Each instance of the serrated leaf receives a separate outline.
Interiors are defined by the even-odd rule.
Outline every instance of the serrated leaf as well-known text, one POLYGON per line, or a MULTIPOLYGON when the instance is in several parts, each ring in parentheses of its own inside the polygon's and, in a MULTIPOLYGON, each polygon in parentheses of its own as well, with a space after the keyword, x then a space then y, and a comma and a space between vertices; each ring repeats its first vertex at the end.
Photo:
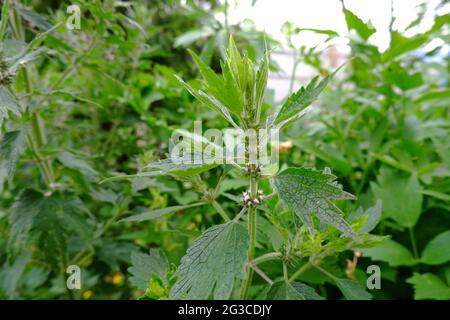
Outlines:
POLYGON ((206 299, 212 294, 214 299, 228 299, 234 286, 235 278, 242 278, 245 274, 245 268, 249 239, 247 229, 242 225, 233 221, 228 223, 214 226, 208 229, 198 238, 191 244, 175 274, 179 278, 171 290, 170 297, 173 299, 185 298, 190 299, 206 299))
POLYGON ((23 19, 27 21, 32 25, 38 27, 39 29, 46 30, 51 28, 52 26, 43 16, 23 6, 19 5, 15 7, 23 19))
POLYGON ((309 229, 311 233, 314 231, 311 214, 314 214, 324 223, 332 225, 341 231, 346 235, 354 239, 359 240, 359 238, 342 216, 343 212, 331 201, 335 200, 354 199, 354 196, 344 191, 333 182, 337 178, 329 173, 322 172, 312 169, 302 167, 300 168, 289 168, 283 171, 273 178, 274 185, 280 198, 286 203, 309 229))
POLYGON ((3 87, 0 87, 0 125, 1 125, 4 119, 8 119, 9 117, 8 113, 10 112, 17 116, 20 116, 21 112, 21 108, 17 100, 13 95, 13 94, 3 87))
POLYGON ((375 260, 383 261, 394 267, 399 266, 411 266, 417 263, 410 251, 402 245, 392 240, 388 239, 375 246, 371 248, 357 249, 362 252, 363 256, 367 256, 375 260))
POLYGON ((25 252, 16 258, 12 264, 13 265, 4 265, 0 271, 0 289, 6 293, 9 299, 13 299, 16 294, 16 288, 26 266, 30 260, 31 256, 31 252, 25 252))
POLYGON ((305 110, 311 103, 317 99, 319 95, 325 88, 332 79, 336 73, 342 68, 340 67, 334 71, 334 72, 327 76, 318 83, 319 78, 318 76, 314 77, 306 87, 302 87, 296 92, 290 95, 287 100, 283 104, 274 121, 274 124, 280 127, 289 123, 292 121, 296 120, 303 115, 305 110))
POLYGON ((383 214, 385 218, 391 218, 404 227, 413 227, 417 222, 422 211, 423 194, 421 192, 422 189, 417 178, 413 175, 407 177, 393 170, 385 168, 382 168, 377 179, 377 183, 371 183, 371 187, 376 197, 381 199, 383 204, 383 214))
POLYGON ((427 244, 422 253, 421 262, 431 265, 437 265, 445 263, 450 260, 450 230, 449 230, 439 234, 435 237, 427 244))
POLYGON ((357 16, 352 12, 346 9, 345 8, 344 12, 347 25, 348 29, 353 30, 354 30, 360 35, 363 40, 368 40, 368 39, 372 34, 376 32, 376 30, 369 24, 371 23, 365 23, 357 16))
POLYGON ((371 294, 366 291, 360 284, 355 281, 347 279, 336 279, 336 284, 343 294, 347 300, 371 300, 372 298, 371 294))
POLYGON ((183 81, 179 76, 175 75, 175 76, 179 81, 186 89, 189 93, 206 106, 220 114, 222 116, 231 124, 235 127, 238 127, 231 115, 228 109, 218 100, 214 97, 209 95, 203 91, 195 88, 183 81))
POLYGON ((315 290, 311 287, 303 283, 297 282, 292 282, 291 285, 297 292, 304 296, 306 300, 325 300, 325 298, 317 294, 315 290))
POLYGON ((419 300, 422 299, 431 299, 446 300, 450 300, 450 287, 445 284, 441 279, 434 275, 430 273, 422 274, 414 273, 413 277, 409 278, 407 282, 413 285, 415 293, 414 298, 419 300))
POLYGON ((219 108, 224 107, 232 113, 238 117, 242 111, 243 107, 243 101, 241 95, 236 86, 232 85, 231 83, 227 83, 226 78, 216 74, 213 70, 202 61, 193 51, 189 50, 189 52, 193 58, 197 65, 200 71, 203 78, 203 82, 205 86, 205 91, 211 96, 215 98, 210 100, 214 102, 214 100, 220 102, 219 108))
POLYGON ((139 212, 141 213, 119 220, 124 222, 135 221, 143 221, 156 219, 175 212, 198 206, 204 205, 207 203, 202 202, 198 202, 200 203, 196 203, 187 205, 180 205, 168 207, 160 209, 153 210, 141 212, 139 212))
POLYGON ((50 261, 56 265, 59 261, 60 255, 64 253, 66 249, 68 239, 71 235, 75 235, 87 240, 91 237, 92 228, 87 219, 86 209, 81 201, 73 195, 55 192, 48 197, 39 192, 31 189, 26 189, 18 196, 13 205, 10 212, 9 219, 11 226, 11 232, 9 242, 12 248, 20 250, 25 246, 36 241, 39 246, 46 252, 50 261))
POLYGON ((129 279, 130 283, 138 288, 143 290, 147 289, 149 280, 152 275, 157 275, 161 280, 165 281, 167 273, 169 272, 169 262, 164 252, 160 249, 151 248, 149 254, 145 254, 140 252, 133 252, 131 255, 131 267, 128 268, 128 272, 132 275, 129 279))
POLYGON ((13 179, 17 163, 21 155, 24 151, 26 146, 26 136, 27 132, 26 128, 20 129, 22 130, 8 132, 4 134, 0 141, 0 168, 4 168, 7 175, 8 181, 11 185, 13 179))
POLYGON ((290 283, 287 282, 283 280, 275 282, 271 285, 271 286, 267 294, 266 299, 271 300, 306 300, 306 297, 300 292, 290 283))
POLYGON ((214 163, 209 164, 207 163, 192 163, 192 161, 183 162, 179 163, 175 163, 170 159, 166 159, 151 163, 145 167, 151 170, 147 173, 156 172, 160 175, 167 175, 167 174, 176 176, 181 177, 193 175, 208 171, 218 166, 218 164, 214 163))

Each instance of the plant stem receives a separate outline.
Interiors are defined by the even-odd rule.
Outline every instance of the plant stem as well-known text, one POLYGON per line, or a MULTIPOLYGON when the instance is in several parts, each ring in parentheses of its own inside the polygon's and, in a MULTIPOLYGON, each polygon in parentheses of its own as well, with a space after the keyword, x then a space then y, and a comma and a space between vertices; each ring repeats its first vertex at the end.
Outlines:
POLYGON ((256 265, 267 261, 276 260, 280 259, 282 256, 282 254, 278 252, 271 252, 258 257, 253 260, 253 264, 255 264, 256 265))
POLYGON ((212 205, 217 211, 226 222, 229 222, 230 220, 229 216, 228 215, 224 210, 220 204, 215 200, 214 199, 211 203, 212 205))
MULTIPOLYGON (((254 257, 255 253, 256 235, 256 209, 252 204, 249 208, 248 223, 249 239, 249 243, 248 256, 247 254, 248 261, 252 261, 254 257)), ((251 284, 253 276, 253 269, 247 266, 247 275, 245 279, 242 284, 240 298, 244 301, 247 297, 248 290, 251 284)), ((250 181, 250 196, 252 199, 256 198, 258 189, 257 180, 255 176, 251 176, 250 181)))
POLYGON ((312 266, 311 263, 308 262, 298 269, 289 279, 290 282, 294 281, 302 274, 312 266))
POLYGON ((409 234, 412 246, 414 256, 417 260, 419 257, 416 242, 416 241, 412 226, 407 229, 409 230, 409 234))
POLYGON ((284 261, 283 264, 283 277, 286 282, 289 282, 288 272, 286 263, 284 261))
POLYGON ((322 273, 327 276, 331 279, 335 281, 339 279, 338 278, 329 272, 318 265, 316 264, 311 264, 312 266, 322 273))
MULTIPOLYGON (((42 157, 39 150, 42 147, 46 144, 46 138, 41 118, 37 112, 33 112, 31 116, 31 129, 28 140, 31 149, 38 162, 45 181, 49 188, 55 180, 51 161, 42 157)), ((25 33, 21 23, 21 19, 16 9, 14 8, 11 13, 11 17, 10 22, 15 38, 24 42, 25 42, 25 33)), ((29 70, 25 67, 23 70, 26 90, 28 94, 31 94, 33 90, 31 79, 29 74, 29 70)))

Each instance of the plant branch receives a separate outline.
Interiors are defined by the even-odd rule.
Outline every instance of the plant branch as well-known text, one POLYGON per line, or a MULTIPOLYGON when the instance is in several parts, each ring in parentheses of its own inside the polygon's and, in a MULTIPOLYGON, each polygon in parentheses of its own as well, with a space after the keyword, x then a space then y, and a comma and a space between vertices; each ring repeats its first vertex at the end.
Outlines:
MULTIPOLYGON (((248 261, 252 261, 254 257, 255 252, 256 238, 256 209, 252 204, 249 208, 248 224, 249 240, 249 246, 248 253, 247 257, 248 261)), ((248 290, 251 284, 253 276, 253 269, 248 267, 247 268, 247 275, 245 279, 242 284, 241 289, 240 298, 244 301, 247 297, 248 290)), ((253 199, 257 197, 258 185, 256 177, 252 175, 250 179, 250 197, 253 199)))

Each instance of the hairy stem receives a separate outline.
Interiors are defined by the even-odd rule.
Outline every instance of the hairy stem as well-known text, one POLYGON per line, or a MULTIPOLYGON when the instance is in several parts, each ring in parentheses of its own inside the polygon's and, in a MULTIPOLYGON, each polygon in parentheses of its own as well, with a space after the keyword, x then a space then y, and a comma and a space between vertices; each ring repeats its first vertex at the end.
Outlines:
POLYGON ((228 215, 219 203, 215 200, 214 199, 211 203, 212 205, 217 211, 226 222, 229 222, 230 220, 229 216, 228 215))
MULTIPOLYGON (((247 254, 248 261, 252 261, 254 257, 255 253, 256 235, 256 209, 252 204, 249 208, 248 222, 249 242, 248 256, 247 254)), ((240 298, 243 300, 247 298, 248 290, 251 284, 253 277, 253 269, 250 267, 246 267, 247 275, 241 286, 240 298)), ((252 199, 256 198, 258 189, 257 180, 255 176, 251 176, 250 181, 250 195, 252 199)))
POLYGON ((267 261, 276 260, 280 259, 282 256, 282 254, 278 252, 271 252, 258 257, 253 260, 253 264, 255 264, 256 265, 267 261))
POLYGON ((294 281, 302 274, 309 269, 312 265, 309 262, 301 266, 294 274, 293 273, 289 279, 290 282, 294 281))

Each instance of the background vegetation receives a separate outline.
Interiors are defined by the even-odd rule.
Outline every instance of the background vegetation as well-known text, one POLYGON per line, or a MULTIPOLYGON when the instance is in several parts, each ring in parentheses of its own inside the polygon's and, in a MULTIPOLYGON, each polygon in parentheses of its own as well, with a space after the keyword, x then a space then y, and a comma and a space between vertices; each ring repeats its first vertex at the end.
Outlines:
MULTIPOLYGON (((72 1, 82 9, 81 29, 72 31, 66 29, 66 4, 59 1, 3 1, 0 30, 0 298, 8 299, 135 299, 146 293, 146 298, 166 298, 168 284, 149 280, 149 248, 161 248, 171 264, 167 267, 173 272, 192 241, 206 229, 222 221, 214 205, 188 208, 184 206, 201 200, 204 194, 189 181, 177 181, 163 176, 98 184, 102 179, 125 173, 134 174, 151 161, 164 158, 172 131, 179 128, 192 129, 193 121, 202 118, 204 129, 226 127, 225 121, 195 101, 173 75, 179 75, 186 80, 197 78, 198 71, 186 48, 191 49, 218 73, 230 33, 240 48, 247 50, 251 59, 258 62, 265 54, 264 38, 271 49, 279 44, 276 39, 255 29, 253 24, 231 25, 216 20, 216 14, 227 10, 220 1, 72 1), (66 290, 66 267, 72 263, 82 267, 82 290, 66 290), (166 210, 155 219, 139 221, 122 221, 127 216, 180 205, 177 210, 166 210)), ((282 132, 281 162, 286 166, 330 167, 346 191, 356 195, 357 201, 338 203, 348 217, 369 210, 381 212, 381 220, 372 233, 391 237, 369 249, 343 251, 324 260, 322 266, 337 278, 353 278, 365 286, 367 265, 378 264, 382 271, 382 289, 370 291, 374 299, 450 299, 450 214, 449 65, 450 14, 436 16, 433 26, 426 32, 409 37, 391 28, 391 43, 383 53, 367 40, 376 30, 343 7, 348 28, 348 35, 322 30, 329 38, 346 37, 351 49, 348 63, 324 92, 311 113, 282 132), (429 42, 442 38, 442 44, 430 49, 429 42)), ((236 196, 246 190, 247 180, 237 175, 223 175, 223 168, 201 174, 209 189, 219 184, 216 200, 226 212, 236 212, 236 196)), ((314 269, 298 273, 298 279, 314 288, 323 298, 338 299, 343 297, 333 281, 314 269)), ((260 234, 256 252, 280 249, 280 232, 263 218, 257 227, 260 234)), ((321 52, 292 47, 301 61, 310 65, 325 77, 329 72, 322 62, 321 52)), ((273 279, 283 276, 275 262, 265 262, 260 268, 273 279)), ((274 217, 283 217, 289 210, 274 198, 268 205, 274 217)), ((265 281, 255 276, 250 298, 263 297, 265 281)), ((286 25, 287 37, 302 31, 295 21, 286 25)), ((268 91, 264 100, 266 108, 279 106, 268 91)), ((410 28, 420 23, 427 8, 425 3, 410 28)), ((300 266, 293 262, 289 267, 293 274, 300 266)), ((277 64, 271 61, 271 73, 277 72, 277 64)))

